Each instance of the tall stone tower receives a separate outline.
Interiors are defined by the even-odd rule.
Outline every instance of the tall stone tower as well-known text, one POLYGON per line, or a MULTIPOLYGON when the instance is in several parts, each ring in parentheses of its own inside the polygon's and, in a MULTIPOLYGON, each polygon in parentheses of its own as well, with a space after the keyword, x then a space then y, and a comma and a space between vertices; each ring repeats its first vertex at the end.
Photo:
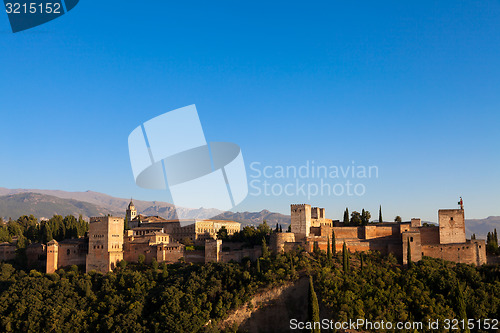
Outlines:
POLYGON ((123 260, 123 243, 124 219, 117 217, 107 216, 105 217, 91 217, 89 227, 89 248, 86 263, 86 271, 89 272, 93 270, 105 273, 114 269, 119 261, 123 260))
POLYGON ((464 211, 463 209, 442 209, 438 211, 439 223, 439 232, 440 244, 466 243, 464 211))
POLYGON ((304 238, 309 236, 311 224, 311 206, 308 204, 291 204, 291 231, 296 235, 296 239, 304 238))
POLYGON ((126 217, 128 221, 129 222, 133 220, 137 215, 137 211, 133 203, 132 198, 131 200, 126 211, 126 217))

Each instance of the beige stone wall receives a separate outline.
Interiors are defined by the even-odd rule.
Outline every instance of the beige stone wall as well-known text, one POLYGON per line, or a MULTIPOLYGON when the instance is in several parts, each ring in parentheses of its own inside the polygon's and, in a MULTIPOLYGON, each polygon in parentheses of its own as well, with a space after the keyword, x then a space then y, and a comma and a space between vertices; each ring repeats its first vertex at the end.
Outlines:
POLYGON ((447 209, 443 210, 439 210, 438 214, 439 222, 440 244, 465 243, 466 239, 465 231, 465 227, 464 210, 460 209, 447 209))
POLYGON ((400 233, 400 226, 399 224, 395 224, 390 226, 383 225, 385 226, 370 225, 364 226, 364 239, 370 239, 384 237, 399 237, 400 233))
POLYGON ((47 242, 47 256, 46 269, 46 273, 54 273, 58 268, 58 251, 59 249, 58 242, 54 240, 47 242))
POLYGON ((447 244, 425 245, 422 246, 422 252, 424 256, 427 256, 456 262, 476 265, 480 265, 486 263, 485 240, 474 240, 461 244, 447 244))
POLYGON ((285 232, 283 233, 272 233, 271 235, 270 242, 271 248, 274 253, 280 253, 285 251, 285 243, 288 242, 295 242, 295 234, 290 232, 285 232))
POLYGON ((58 253, 57 268, 65 267, 73 265, 77 265, 77 266, 86 264, 86 257, 88 249, 86 241, 83 239, 79 240, 74 240, 62 241, 58 243, 58 253))
POLYGON ((402 242, 402 256, 403 264, 408 264, 408 248, 410 248, 411 256, 411 260, 414 262, 420 261, 422 258, 422 249, 420 233, 419 231, 408 231, 401 234, 402 242))
POLYGON ((308 237, 310 232, 311 222, 311 206, 307 204, 291 204, 291 231, 296 234, 297 239, 308 237))
POLYGON ((411 221, 411 226, 412 228, 416 228, 421 227, 421 219, 419 218, 412 218, 411 221))
POLYGON ((361 226, 353 226, 351 227, 335 227, 334 230, 335 236, 337 240, 344 239, 362 239, 361 235, 364 234, 363 230, 361 226))
POLYGON ((418 228, 418 229, 421 235, 421 244, 424 245, 439 244, 440 232, 438 231, 440 231, 438 226, 431 226, 425 227, 426 226, 418 228))
POLYGON ((94 217, 90 219, 89 230, 89 248, 86 263, 86 268, 87 272, 94 270, 105 273, 115 268, 118 262, 123 259, 123 236, 124 222, 123 218, 107 216, 105 217, 94 217))
POLYGON ((211 239, 207 239, 205 242, 205 263, 212 262, 218 262, 220 261, 220 257, 222 242, 220 239, 216 240, 211 239))
POLYGON ((16 245, 6 242, 1 244, 0 245, 0 261, 6 261, 15 259, 15 254, 16 256, 15 250, 16 252, 16 245))

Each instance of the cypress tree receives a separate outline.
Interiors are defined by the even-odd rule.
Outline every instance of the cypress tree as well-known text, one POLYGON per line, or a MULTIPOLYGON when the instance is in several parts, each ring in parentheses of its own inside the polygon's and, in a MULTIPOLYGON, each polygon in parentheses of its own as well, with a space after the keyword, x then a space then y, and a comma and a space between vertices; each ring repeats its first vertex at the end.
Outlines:
POLYGON ((276 225, 275 232, 277 233, 279 231, 279 227, 277 222, 276 225))
POLYGON ((309 320, 313 325, 313 329, 310 331, 313 333, 319 333, 320 331, 319 327, 316 326, 320 324, 319 311, 319 305, 316 293, 315 293, 312 276, 309 276, 309 304, 308 308, 309 320))
POLYGON ((262 242, 262 257, 264 258, 268 258, 270 256, 269 249, 266 243, 265 237, 263 237, 262 242))
POLYGON ((260 264, 260 260, 258 257, 256 265, 256 270, 259 275, 261 272, 260 264))
POLYGON ((380 204, 379 211, 379 223, 382 223, 383 222, 382 215, 381 205, 380 204))
POLYGON ((494 237, 493 235, 494 239, 494 243, 497 248, 498 246, 498 237, 496 227, 494 230, 494 237))
POLYGON ((349 212, 347 207, 344 213, 343 221, 344 225, 348 225, 350 224, 349 217, 349 212))
POLYGON ((333 255, 336 255, 336 243, 335 234, 333 230, 332 231, 332 251, 333 255))
POLYGON ((282 228, 281 223, 279 227, 279 232, 282 233, 282 228))
POLYGON ((344 273, 348 273, 349 269, 349 257, 345 241, 343 244, 342 257, 343 255, 343 267, 344 273))
POLYGON ((330 238, 328 238, 327 241, 327 256, 328 264, 330 265, 332 258, 330 244, 330 238))
POLYGON ((360 271, 363 271, 364 257, 364 255, 361 251, 360 256, 360 271))
POLYGON ((407 257, 407 262, 408 268, 412 268, 411 250, 410 244, 410 240, 408 237, 407 257))
POLYGON ((467 319, 466 308, 464 296, 462 287, 459 281, 457 281, 458 286, 456 295, 457 313, 458 317, 462 319, 463 320, 465 324, 465 328, 464 332, 465 332, 469 333, 470 331, 467 324, 468 320, 467 319))

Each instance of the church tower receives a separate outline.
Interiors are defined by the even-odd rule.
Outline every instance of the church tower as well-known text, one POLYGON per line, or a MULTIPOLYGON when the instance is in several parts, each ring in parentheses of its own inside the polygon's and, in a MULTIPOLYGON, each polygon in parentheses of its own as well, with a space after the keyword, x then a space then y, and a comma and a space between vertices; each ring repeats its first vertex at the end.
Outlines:
POLYGON ((133 203, 132 198, 131 200, 126 211, 126 217, 128 221, 129 222, 133 220, 137 215, 137 211, 133 203))

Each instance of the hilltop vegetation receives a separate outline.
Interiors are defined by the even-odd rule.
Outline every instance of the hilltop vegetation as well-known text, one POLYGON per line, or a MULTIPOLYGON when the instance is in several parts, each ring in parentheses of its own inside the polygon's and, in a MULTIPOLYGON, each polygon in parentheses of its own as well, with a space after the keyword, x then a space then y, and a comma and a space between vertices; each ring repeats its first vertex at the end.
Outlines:
POLYGON ((68 272, 61 269, 53 274, 43 274, 34 270, 28 273, 17 271, 9 264, 0 263, 0 332, 17 332, 21 331, 40 332, 183 332, 218 331, 210 322, 225 317, 230 309, 236 308, 247 302, 259 288, 267 287, 299 278, 295 268, 303 269, 306 263, 301 255, 291 256, 267 257, 253 263, 247 260, 241 263, 195 265, 187 264, 159 265, 155 262, 147 266, 143 264, 131 265, 124 262, 113 272, 104 275, 99 273, 81 274, 75 265, 68 272))
MULTIPOLYGON (((476 267, 427 258, 409 268, 398 266, 393 256, 382 256, 376 253, 366 254, 362 257, 358 254, 341 255, 317 250, 313 255, 300 251, 274 256, 266 251, 263 257, 254 263, 247 259, 240 263, 213 263, 204 265, 182 264, 165 265, 154 262, 150 265, 121 263, 115 271, 105 274, 94 273, 82 274, 75 265, 66 271, 61 269, 53 274, 43 274, 37 271, 16 271, 10 264, 0 263, 0 331, 103 332, 220 332, 216 325, 231 311, 247 303, 258 290, 297 280, 300 275, 312 275, 318 301, 331 310, 330 319, 340 321, 360 318, 389 321, 421 321, 450 318, 500 318, 500 272, 498 266, 476 267)), ((310 314, 318 318, 317 306, 310 314)), ((307 307, 308 299, 304 299, 302 306, 307 307)), ((225 332, 236 332, 235 327, 225 332)))

